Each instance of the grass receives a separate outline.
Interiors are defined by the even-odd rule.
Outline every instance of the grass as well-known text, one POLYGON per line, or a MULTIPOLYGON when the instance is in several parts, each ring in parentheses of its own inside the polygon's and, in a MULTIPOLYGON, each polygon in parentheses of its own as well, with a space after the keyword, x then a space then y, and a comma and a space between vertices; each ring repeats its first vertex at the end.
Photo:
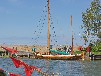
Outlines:
POLYGON ((101 55, 101 52, 91 52, 95 55, 101 55))
POLYGON ((74 54, 82 54, 82 51, 80 51, 76 50, 75 52, 74 50, 74 54))

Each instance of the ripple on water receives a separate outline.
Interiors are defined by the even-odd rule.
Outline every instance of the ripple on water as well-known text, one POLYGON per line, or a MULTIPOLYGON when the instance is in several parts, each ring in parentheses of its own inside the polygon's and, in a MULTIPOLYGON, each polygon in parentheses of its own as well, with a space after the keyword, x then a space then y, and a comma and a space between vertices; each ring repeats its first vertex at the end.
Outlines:
MULTIPOLYGON (((42 71, 48 73, 50 75, 54 74, 58 76, 101 76, 101 71, 100 73, 101 69, 101 61, 89 61, 91 62, 85 61, 70 61, 66 60, 68 61, 64 60, 66 61, 60 60, 46 60, 30 59, 23 59, 24 62, 32 66, 35 66, 39 68, 42 68, 42 71)), ((15 73, 18 74, 22 74, 20 75, 25 76, 24 68, 15 68, 15 67, 12 62, 11 59, 7 58, 6 59, 2 58, 0 58, 0 68, 1 68, 9 72, 15 73)), ((43 76, 41 75, 35 71, 34 71, 32 75, 33 76, 43 76)))

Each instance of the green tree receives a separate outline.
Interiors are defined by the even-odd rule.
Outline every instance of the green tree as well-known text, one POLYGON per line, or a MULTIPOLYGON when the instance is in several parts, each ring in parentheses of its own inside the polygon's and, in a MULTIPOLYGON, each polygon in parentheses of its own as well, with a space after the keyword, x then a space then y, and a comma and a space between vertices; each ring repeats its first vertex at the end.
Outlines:
POLYGON ((99 32, 98 35, 97 35, 100 40, 101 40, 101 32, 99 32))
POLYGON ((83 26, 82 27, 84 30, 84 34, 88 36, 90 35, 94 36, 98 36, 96 37, 101 38, 101 5, 99 0, 93 0, 91 3, 90 8, 87 9, 86 12, 83 12, 82 15, 83 26))

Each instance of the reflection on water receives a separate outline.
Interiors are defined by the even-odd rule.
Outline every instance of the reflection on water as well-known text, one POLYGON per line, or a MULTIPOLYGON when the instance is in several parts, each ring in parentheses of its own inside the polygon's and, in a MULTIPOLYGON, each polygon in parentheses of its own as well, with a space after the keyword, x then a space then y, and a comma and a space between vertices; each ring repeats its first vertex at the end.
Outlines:
MULTIPOLYGON (((41 70, 44 72, 46 72, 50 75, 54 74, 53 73, 57 76, 101 76, 101 61, 72 61, 64 60, 66 61, 60 60, 45 60, 29 59, 23 59, 24 62, 30 65, 36 66, 43 69, 41 70)), ((0 68, 2 68, 2 69, 7 71, 10 72, 22 75, 23 76, 25 76, 24 68, 15 68, 15 67, 12 62, 11 59, 7 58, 6 59, 0 58, 0 68)), ((32 75, 33 76, 43 76, 39 74, 38 74, 35 70, 32 75)))

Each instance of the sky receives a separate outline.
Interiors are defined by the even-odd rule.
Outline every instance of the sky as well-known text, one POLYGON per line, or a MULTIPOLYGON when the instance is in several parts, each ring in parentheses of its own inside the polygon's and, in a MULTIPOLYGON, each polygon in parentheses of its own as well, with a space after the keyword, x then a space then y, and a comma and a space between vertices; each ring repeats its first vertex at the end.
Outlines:
MULTIPOLYGON (((0 0, 0 44, 11 44, 9 45, 16 44, 33 45, 35 44, 40 45, 47 45, 47 0, 0 0)), ((57 45, 64 44, 64 45, 66 44, 71 45, 71 39, 72 31, 73 29, 74 37, 74 44, 77 45, 83 45, 84 43, 83 39, 81 39, 81 36, 82 30, 80 26, 83 25, 82 20, 82 12, 85 12, 87 8, 89 8, 92 0, 50 0, 50 4, 51 20, 51 44, 57 45), (72 15, 73 19, 72 28, 70 25, 70 17, 72 15), (55 34, 54 32, 55 30, 55 34)))

